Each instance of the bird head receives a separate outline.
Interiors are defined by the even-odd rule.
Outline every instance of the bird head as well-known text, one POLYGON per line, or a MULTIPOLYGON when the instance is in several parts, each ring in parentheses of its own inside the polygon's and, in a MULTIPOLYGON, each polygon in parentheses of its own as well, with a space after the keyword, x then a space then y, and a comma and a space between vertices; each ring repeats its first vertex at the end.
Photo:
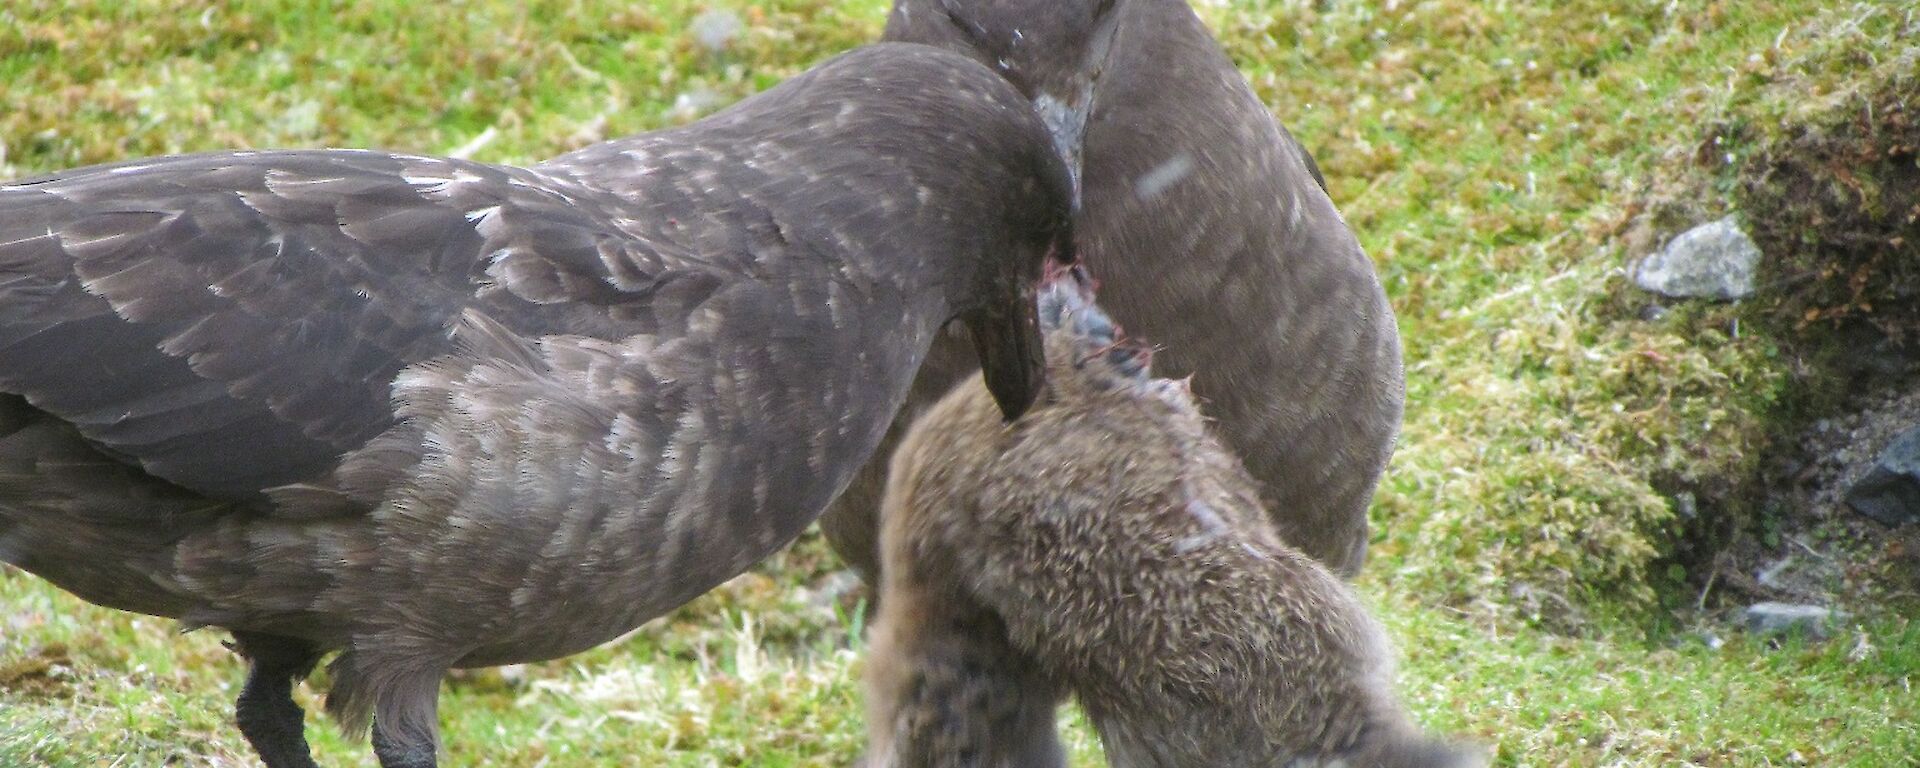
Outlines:
POLYGON ((970 55, 998 71, 1032 99, 1042 92, 1063 93, 1073 81, 1088 77, 1104 45, 1105 23, 1121 0, 896 0, 884 34, 888 40, 929 44, 970 55))
POLYGON ((1077 176, 1094 80, 1098 77, 1112 36, 1119 0, 897 0, 884 32, 886 40, 928 44, 967 55, 989 66, 1020 90, 1043 120, 1055 146, 1077 176))

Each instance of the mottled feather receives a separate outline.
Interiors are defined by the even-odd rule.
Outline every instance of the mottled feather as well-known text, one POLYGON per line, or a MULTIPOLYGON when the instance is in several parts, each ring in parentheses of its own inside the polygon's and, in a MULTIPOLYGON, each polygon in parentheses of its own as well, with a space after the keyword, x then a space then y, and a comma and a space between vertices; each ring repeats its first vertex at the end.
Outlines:
MULTIPOLYGON (((1304 147, 1275 120, 1185 0, 895 0, 885 39, 940 45, 993 67, 1026 95, 1074 172, 1079 198, 1075 218, 1078 251, 1104 283, 1103 303, 1125 326, 1168 347, 1158 362, 1170 376, 1187 376, 1228 446, 1247 462, 1286 540, 1346 576, 1359 571, 1368 541, 1366 510, 1399 430, 1404 392, 1400 344, 1392 312, 1372 264, 1328 197, 1320 171, 1304 147)), ((875 519, 884 468, 874 461, 821 523, 835 549, 872 579, 878 568, 875 519)), ((973 369, 958 341, 935 346, 893 435, 973 369)))
POLYGON ((985 68, 929 47, 881 44, 848 54, 697 124, 600 144, 526 168, 362 150, 294 150, 191 155, 85 168, 0 186, 0 393, 0 556, 103 604, 347 652, 336 663, 330 708, 352 727, 379 709, 376 748, 431 737, 431 684, 446 668, 552 658, 604 642, 730 578, 796 536, 843 487, 880 441, 937 329, 957 317, 999 336, 1001 388, 1016 411, 1038 386, 1038 349, 1030 299, 1043 259, 1068 237, 1069 176, 1017 93, 985 68))

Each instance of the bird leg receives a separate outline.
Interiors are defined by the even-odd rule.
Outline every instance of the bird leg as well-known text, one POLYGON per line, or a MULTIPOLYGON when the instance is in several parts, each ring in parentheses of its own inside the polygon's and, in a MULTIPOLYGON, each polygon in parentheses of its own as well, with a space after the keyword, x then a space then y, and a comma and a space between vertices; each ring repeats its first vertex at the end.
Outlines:
POLYGON ((317 768, 304 737, 304 712, 292 699, 292 686, 311 672, 320 655, 313 646, 303 641, 274 635, 235 631, 233 649, 251 662, 249 674, 236 703, 236 722, 267 768, 317 768))
POLYGON ((385 733, 376 726, 372 735, 373 747, 381 768, 436 768, 436 750, 431 738, 424 743, 385 733))
POLYGON ((416 671, 387 678, 376 696, 372 733, 372 744, 381 768, 435 768, 437 761, 438 736, 437 727, 437 699, 444 668, 427 671, 416 671))

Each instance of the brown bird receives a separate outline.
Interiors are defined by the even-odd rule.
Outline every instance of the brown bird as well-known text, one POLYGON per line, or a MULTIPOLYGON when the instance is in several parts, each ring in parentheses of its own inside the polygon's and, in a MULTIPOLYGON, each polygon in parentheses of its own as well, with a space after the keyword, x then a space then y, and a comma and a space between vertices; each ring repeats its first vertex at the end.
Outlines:
POLYGON ((1041 768, 1064 765, 1054 728, 1054 706, 1066 691, 1078 698, 1115 768, 1319 767, 1464 768, 1486 764, 1482 752, 1421 733, 1392 689, 1391 656, 1383 631, 1343 580, 1274 536, 1254 485, 1237 459, 1213 440, 1185 382, 1151 377, 1148 348, 1123 336, 1079 280, 1060 280, 1044 289, 1040 312, 1050 369, 1047 390, 1026 416, 1003 424, 984 388, 964 382, 916 422, 893 457, 883 513, 883 587, 868 657, 869 768, 1041 768))
POLYGON ((844 55, 701 122, 588 147, 527 168, 357 150, 224 152, 91 167, 0 186, 0 422, 0 557, 98 604, 231 630, 252 671, 236 705, 238 724, 269 766, 312 766, 290 686, 334 650, 328 708, 349 730, 371 725, 375 753, 388 768, 435 764, 437 687, 447 669, 552 659, 603 643, 723 582, 794 538, 839 493, 880 442, 939 327, 957 317, 970 329, 990 388, 1009 419, 1028 407, 1043 374, 1032 295, 1048 252, 1070 259, 1070 176, 1024 99, 1000 77, 963 57, 919 45, 879 44, 844 55))
MULTIPOLYGON (((1168 347, 1158 362, 1169 377, 1193 376, 1193 390, 1228 445, 1248 466, 1284 540, 1345 576, 1358 572, 1368 543, 1366 510, 1400 427, 1403 393, 1401 350, 1392 312, 1371 263, 1329 199, 1313 159, 1267 110, 1183 0, 896 0, 884 34, 890 40, 930 43, 969 55, 995 68, 1028 96, 1076 173, 1081 199, 1074 226, 1080 254, 1103 282, 1102 303, 1122 324, 1168 347)), ((885 468, 876 460, 821 521, 836 549, 876 584, 875 518, 885 468)), ((937 344, 892 437, 971 369, 962 343, 937 344)))

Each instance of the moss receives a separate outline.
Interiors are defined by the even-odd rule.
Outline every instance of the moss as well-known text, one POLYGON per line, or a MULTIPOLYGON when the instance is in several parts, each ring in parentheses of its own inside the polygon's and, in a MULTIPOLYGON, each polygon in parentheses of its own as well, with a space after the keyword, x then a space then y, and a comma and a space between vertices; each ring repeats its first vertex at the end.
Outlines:
POLYGON ((1894 339, 1920 341, 1920 59, 1909 53, 1820 112, 1794 116, 1758 145, 1741 168, 1736 193, 1753 238, 1766 254, 1762 278, 1771 288, 1767 308, 1769 316, 1792 332, 1838 329, 1852 322, 1865 322, 1894 339))
POLYGON ((56 643, 34 649, 0 665, 0 690, 24 697, 56 697, 70 694, 71 685, 63 679, 74 662, 64 645, 56 643))
MULTIPOLYGON (((1751 353, 1712 367, 1728 378, 1714 385, 1727 400, 1722 410, 1744 425, 1692 450, 1707 456, 1659 462, 1653 483, 1670 497, 1686 496, 1700 513, 1678 526, 1655 569, 1676 565, 1693 571, 1697 583, 1705 563, 1739 535, 1763 536, 1778 515, 1769 496, 1779 491, 1769 458, 1796 450, 1793 436, 1812 420, 1829 414, 1880 375, 1862 349, 1883 340, 1896 345, 1920 343, 1920 173, 1920 63, 1920 20, 1884 7, 1854 6, 1832 10, 1801 26, 1783 30, 1775 44, 1731 69, 1726 87, 1691 142, 1668 152, 1623 238, 1631 253, 1645 253, 1673 234, 1732 209, 1763 252, 1758 295, 1741 305, 1675 304, 1664 327, 1702 331, 1744 328, 1751 353)), ((1611 300, 1614 317, 1625 318, 1648 297, 1623 288, 1611 300)))
POLYGON ((1587 318, 1599 348, 1629 351, 1576 390, 1612 398, 1615 413, 1596 415, 1600 441, 1622 470, 1685 512, 1646 528, 1653 556, 1639 563, 1639 582, 1693 602, 1706 562, 1737 537, 1769 525, 1772 457, 1793 447, 1789 436, 1863 386, 1860 348, 1863 335, 1913 339, 1920 313, 1920 251, 1915 250, 1920 181, 1913 116, 1920 21, 1895 7, 1856 5, 1830 8, 1782 28, 1724 68, 1717 79, 1683 87, 1673 101, 1698 126, 1658 149, 1610 240, 1630 263, 1692 226, 1734 212, 1764 252, 1759 295, 1738 305, 1664 300, 1615 280, 1587 318))

